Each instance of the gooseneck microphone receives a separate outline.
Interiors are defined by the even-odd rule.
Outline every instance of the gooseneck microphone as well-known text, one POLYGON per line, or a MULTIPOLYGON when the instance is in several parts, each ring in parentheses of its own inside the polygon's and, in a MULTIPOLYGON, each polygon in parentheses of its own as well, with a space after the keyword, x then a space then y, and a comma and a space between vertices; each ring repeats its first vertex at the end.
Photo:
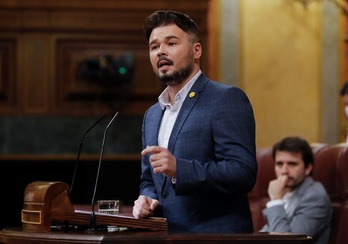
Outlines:
POLYGON ((74 173, 73 174, 72 181, 70 187, 69 198, 71 195, 74 184, 74 180, 75 182, 76 175, 81 153, 84 140, 89 131, 104 118, 106 114, 103 114, 86 130, 82 137, 79 148, 75 165, 74 173))
POLYGON ((96 223, 94 207, 95 201, 96 193, 100 171, 101 163, 102 161, 105 144, 107 132, 110 126, 118 115, 118 113, 117 111, 106 127, 104 131, 103 139, 101 149, 98 166, 95 183, 94 187, 94 191, 92 196, 91 209, 91 217, 90 222, 91 230, 94 230, 95 228, 96 223))

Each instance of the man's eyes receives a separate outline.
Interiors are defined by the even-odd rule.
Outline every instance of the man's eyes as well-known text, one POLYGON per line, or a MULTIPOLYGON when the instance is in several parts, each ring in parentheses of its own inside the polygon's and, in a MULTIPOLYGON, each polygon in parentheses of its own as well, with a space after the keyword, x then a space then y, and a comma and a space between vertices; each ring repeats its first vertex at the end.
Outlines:
POLYGON ((286 164, 286 165, 291 166, 296 166, 299 164, 296 162, 289 162, 285 163, 281 162, 276 162, 276 166, 279 167, 281 167, 286 164))

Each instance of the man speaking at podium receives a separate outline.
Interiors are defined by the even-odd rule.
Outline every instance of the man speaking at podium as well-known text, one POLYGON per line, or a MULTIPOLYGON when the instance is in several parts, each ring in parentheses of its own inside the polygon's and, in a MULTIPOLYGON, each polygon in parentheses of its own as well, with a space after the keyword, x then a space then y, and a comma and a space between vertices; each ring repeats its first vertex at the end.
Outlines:
POLYGON ((247 194, 254 187, 257 171, 255 144, 255 122, 252 107, 245 93, 239 88, 229 86, 210 80, 200 70, 200 59, 202 51, 196 24, 188 15, 174 11, 157 11, 146 18, 144 29, 149 45, 150 60, 154 71, 160 81, 168 85, 159 97, 159 101, 146 111, 142 127, 142 139, 143 147, 141 164, 142 168, 140 191, 140 197, 134 202, 133 215, 137 218, 156 216, 167 218, 169 232, 239 233, 253 232, 252 220, 247 194))

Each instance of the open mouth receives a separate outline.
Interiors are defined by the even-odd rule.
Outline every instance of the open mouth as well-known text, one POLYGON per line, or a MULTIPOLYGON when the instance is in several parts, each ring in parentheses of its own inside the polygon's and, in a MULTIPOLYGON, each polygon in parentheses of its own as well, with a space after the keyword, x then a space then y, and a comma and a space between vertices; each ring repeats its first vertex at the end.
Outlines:
POLYGON ((158 60, 157 65, 158 68, 162 68, 163 67, 172 65, 173 63, 169 60, 165 58, 162 58, 158 60))

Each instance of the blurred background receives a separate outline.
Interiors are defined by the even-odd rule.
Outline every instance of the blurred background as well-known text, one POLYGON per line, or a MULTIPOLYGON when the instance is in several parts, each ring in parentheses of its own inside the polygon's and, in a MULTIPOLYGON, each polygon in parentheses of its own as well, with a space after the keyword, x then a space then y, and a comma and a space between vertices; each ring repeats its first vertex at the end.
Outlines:
POLYGON ((345 141, 345 119, 339 93, 341 87, 348 77, 348 1, 344 0, 169 0, 66 0, 55 1, 34 0, 1 0, 0 8, 0 161, 3 165, 2 183, 10 187, 18 201, 15 211, 14 223, 18 224, 24 187, 33 180, 64 181, 70 184, 82 136, 100 115, 107 114, 105 118, 92 129, 84 140, 79 171, 83 180, 77 180, 76 196, 71 196, 74 202, 89 202, 99 156, 104 130, 108 120, 118 110, 119 116, 109 129, 105 145, 105 164, 102 169, 103 181, 112 181, 116 184, 108 191, 99 190, 100 197, 116 195, 126 204, 131 204, 137 195, 140 171, 141 123, 145 110, 155 102, 163 87, 153 74, 148 57, 148 46, 142 30, 145 17, 159 9, 171 9, 186 12, 197 22, 203 46, 202 70, 209 77, 220 82, 241 87, 249 97, 253 106, 256 120, 256 144, 258 148, 271 146, 284 136, 299 135, 311 142, 334 144, 345 141))

